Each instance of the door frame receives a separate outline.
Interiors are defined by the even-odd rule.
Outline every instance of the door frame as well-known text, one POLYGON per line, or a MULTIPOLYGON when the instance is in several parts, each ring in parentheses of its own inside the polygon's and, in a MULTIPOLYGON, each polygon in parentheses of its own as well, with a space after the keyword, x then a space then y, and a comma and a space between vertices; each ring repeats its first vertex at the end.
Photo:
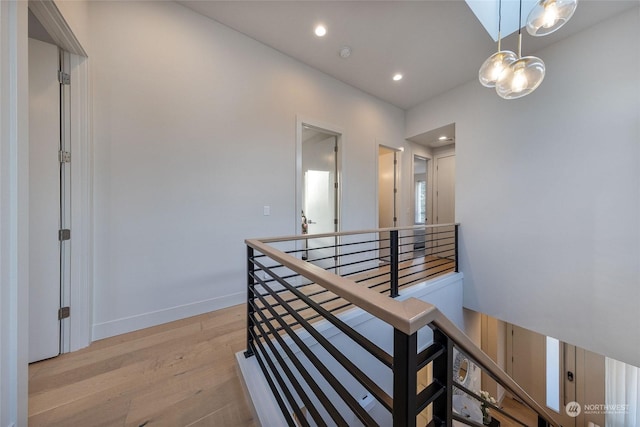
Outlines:
POLYGON ((303 191, 302 184, 302 132, 305 125, 315 128, 328 134, 336 136, 337 140, 338 154, 336 157, 337 165, 337 172, 336 179, 338 183, 336 216, 338 221, 337 226, 337 231, 342 230, 342 202, 344 182, 344 173, 343 168, 345 135, 343 130, 338 126, 310 118, 298 114, 296 117, 296 142, 295 185, 295 216, 294 235, 301 235, 300 216, 303 204, 302 195, 303 191))
POLYGON ((0 2, 0 78, 0 175, 0 384, 0 425, 27 425, 28 415, 28 344, 29 238, 28 228, 29 214, 29 202, 28 89, 28 15, 27 2, 0 2))
POLYGON ((54 2, 43 0, 30 0, 29 7, 55 42, 64 52, 65 64, 71 77, 72 90, 68 91, 69 125, 65 132, 69 142, 68 149, 71 153, 70 184, 69 226, 71 231, 68 277, 61 290, 64 305, 71 307, 71 316, 61 322, 61 354, 87 347, 92 342, 93 237, 93 143, 91 133, 89 62, 86 52, 54 2))
MULTIPOLYGON (((439 184, 439 174, 438 169, 440 160, 444 158, 452 157, 456 158, 455 148, 454 151, 448 152, 439 153, 434 156, 433 161, 433 189, 432 193, 433 201, 432 224, 440 224, 438 216, 438 206, 439 202, 438 198, 439 184)), ((453 178, 454 182, 454 189, 455 187, 455 174, 453 178)), ((455 206, 454 208, 454 223, 455 221, 455 206)))
MULTIPOLYGON (((379 228, 380 221, 379 208, 380 199, 379 194, 380 165, 379 158, 380 157, 379 152, 380 147, 393 151, 397 154, 405 151, 404 147, 394 147, 394 146, 376 139, 375 150, 375 186, 376 228, 379 228)), ((397 156, 396 159, 397 162, 395 166, 395 184, 396 192, 394 195, 395 212, 394 214, 396 218, 395 225, 397 227, 401 225, 402 199, 402 156, 397 156)))
POLYGON ((413 208, 412 221, 412 225, 421 225, 415 223, 415 209, 416 205, 415 182, 415 166, 416 158, 423 159, 426 163, 426 188, 427 196, 425 202, 426 204, 425 211, 426 220, 424 226, 431 224, 432 218, 431 211, 433 202, 429 200, 432 199, 432 186, 433 182, 432 171, 433 167, 432 163, 433 159, 429 156, 426 156, 415 152, 413 153, 411 168, 411 175, 412 179, 411 182, 413 185, 412 189, 411 204, 413 208))

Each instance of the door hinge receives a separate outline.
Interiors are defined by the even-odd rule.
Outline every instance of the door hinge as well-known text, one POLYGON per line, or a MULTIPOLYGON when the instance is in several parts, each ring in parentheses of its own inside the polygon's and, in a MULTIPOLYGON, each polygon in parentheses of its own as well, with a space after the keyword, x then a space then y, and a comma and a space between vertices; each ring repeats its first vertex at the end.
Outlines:
POLYGON ((338 223, 338 219, 334 219, 334 225, 337 225, 338 223))
POLYGON ((71 317, 70 316, 70 307, 66 306, 68 307, 61 307, 58 312, 58 320, 60 320, 71 317))
POLYGON ((338 189, 338 184, 336 181, 334 184, 334 188, 337 189, 338 189))
POLYGON ((62 163, 70 163, 71 161, 71 153, 67 151, 60 150, 59 153, 59 162, 62 163))
POLYGON ((334 148, 334 152, 337 153, 338 153, 338 145, 335 145, 334 148))
POLYGON ((58 79, 59 83, 65 85, 69 85, 70 83, 70 74, 66 73, 62 71, 58 71, 58 79))
POLYGON ((59 231, 59 241, 63 241, 70 240, 71 233, 70 229, 62 229, 60 230, 59 231))

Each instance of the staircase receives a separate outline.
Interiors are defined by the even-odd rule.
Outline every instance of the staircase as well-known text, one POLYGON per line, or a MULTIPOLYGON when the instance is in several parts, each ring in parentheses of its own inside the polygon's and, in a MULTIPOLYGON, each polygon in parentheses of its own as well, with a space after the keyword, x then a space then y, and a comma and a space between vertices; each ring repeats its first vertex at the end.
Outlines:
POLYGON ((472 379, 483 371, 536 414, 539 427, 556 425, 550 415, 468 338, 461 330, 461 273, 457 272, 457 244, 458 226, 452 224, 362 231, 357 232, 247 240, 247 350, 243 355, 253 364, 268 392, 264 393, 279 411, 268 425, 315 426, 331 425, 406 426, 498 425, 490 414, 498 414, 518 425, 528 425, 503 409, 489 396, 480 393, 472 379), (424 248, 414 251, 414 241, 425 241, 424 248), (458 301, 458 309, 450 308, 452 298, 458 301))

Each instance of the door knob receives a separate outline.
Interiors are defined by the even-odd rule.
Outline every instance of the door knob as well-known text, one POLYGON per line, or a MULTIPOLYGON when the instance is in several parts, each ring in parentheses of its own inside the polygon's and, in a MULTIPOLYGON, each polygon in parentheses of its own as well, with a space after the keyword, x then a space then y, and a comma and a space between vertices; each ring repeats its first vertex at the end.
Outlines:
POLYGON ((568 381, 573 382, 574 380, 574 373, 570 371, 567 371, 567 377, 568 381))

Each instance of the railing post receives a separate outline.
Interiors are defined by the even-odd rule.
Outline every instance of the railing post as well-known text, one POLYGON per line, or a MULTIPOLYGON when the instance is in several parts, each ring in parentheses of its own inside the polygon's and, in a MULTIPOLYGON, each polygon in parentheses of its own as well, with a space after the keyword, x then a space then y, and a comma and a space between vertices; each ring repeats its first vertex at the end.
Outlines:
POLYGON ((408 335, 398 329, 394 329, 393 384, 393 409, 392 414, 394 427, 416 427, 417 397, 417 333, 408 335))
POLYGON ((454 248, 455 269, 456 274, 458 271, 459 273, 458 249, 459 233, 459 224, 455 224, 454 227, 455 227, 454 248))
POLYGON ((398 272, 399 257, 398 236, 398 230, 391 230, 390 233, 390 295, 393 299, 399 295, 398 272))
POLYGON ((445 387, 445 392, 437 398, 433 403, 433 416, 439 420, 444 426, 452 427, 452 405, 453 383, 453 343, 445 334, 438 329, 434 329, 433 334, 433 339, 434 343, 440 343, 446 351, 443 354, 433 361, 433 375, 434 381, 436 381, 445 387))
POLYGON ((253 321, 254 317, 254 313, 255 287, 254 272, 255 274, 255 267, 253 263, 254 251, 253 247, 247 246, 247 348, 244 354, 245 358, 248 358, 254 355, 254 345, 252 332, 254 325, 253 321))

